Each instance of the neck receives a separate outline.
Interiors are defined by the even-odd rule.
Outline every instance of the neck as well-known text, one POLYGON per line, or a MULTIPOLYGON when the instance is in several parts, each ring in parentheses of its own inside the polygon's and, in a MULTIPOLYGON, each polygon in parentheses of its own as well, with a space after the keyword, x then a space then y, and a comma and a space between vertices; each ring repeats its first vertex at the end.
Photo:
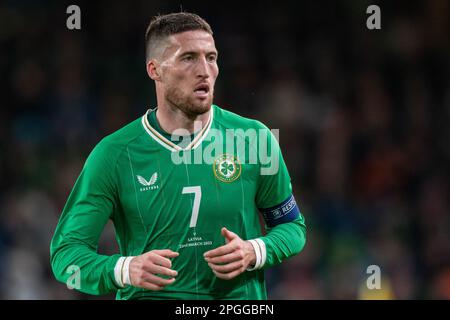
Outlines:
POLYGON ((199 115, 195 115, 187 114, 178 108, 171 108, 163 105, 158 107, 156 113, 156 117, 161 128, 166 132, 172 134, 175 130, 180 129, 186 130, 191 134, 196 132, 203 128, 207 123, 210 116, 211 110, 199 115))

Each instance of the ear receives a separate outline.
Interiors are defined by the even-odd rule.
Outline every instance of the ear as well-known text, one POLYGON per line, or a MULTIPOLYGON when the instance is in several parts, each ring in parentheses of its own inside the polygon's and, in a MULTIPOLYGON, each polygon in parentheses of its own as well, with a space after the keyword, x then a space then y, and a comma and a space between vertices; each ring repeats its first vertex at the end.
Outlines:
POLYGON ((156 60, 157 59, 152 59, 148 61, 146 67, 148 76, 153 80, 157 81, 160 80, 159 64, 158 63, 156 60))

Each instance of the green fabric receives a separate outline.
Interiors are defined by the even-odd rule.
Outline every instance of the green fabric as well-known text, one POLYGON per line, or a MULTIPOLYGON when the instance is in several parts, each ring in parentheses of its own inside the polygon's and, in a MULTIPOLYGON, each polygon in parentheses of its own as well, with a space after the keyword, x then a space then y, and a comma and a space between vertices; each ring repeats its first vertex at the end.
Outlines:
POLYGON ((289 223, 280 224, 272 228, 266 227, 267 235, 260 238, 266 243, 267 254, 267 258, 264 269, 280 263, 290 257, 300 252, 303 248, 306 242, 306 227, 303 215, 300 215, 300 217, 289 223))
MULTIPOLYGON (((292 192, 290 178, 277 142, 264 125, 257 121, 241 117, 214 105, 211 129, 195 150, 172 151, 154 139, 144 127, 142 119, 138 119, 102 140, 90 154, 64 208, 51 243, 50 249, 52 270, 59 281, 66 282, 71 275, 67 270, 72 264, 80 267, 81 284, 80 291, 91 294, 103 294, 117 291, 117 299, 267 299, 263 270, 246 272, 230 281, 217 279, 203 258, 203 253, 224 244, 225 240, 220 233, 222 227, 226 227, 244 239, 262 238, 267 248, 267 261, 265 267, 272 266, 299 252, 304 247, 306 230, 303 215, 295 221, 266 229, 268 233, 262 237, 258 209, 271 207, 283 202, 292 192), (114 281, 114 266, 120 256, 136 256, 154 249, 171 249, 181 254, 172 260, 173 268, 179 272, 175 282, 161 291, 149 291, 129 286, 120 289, 114 281), (235 166, 225 162, 218 162, 222 154, 212 146, 222 143, 216 133, 236 128, 249 129, 260 129, 266 133, 268 143, 272 144, 279 161, 279 170, 273 175, 260 175, 263 165, 234 162, 235 166), (113 220, 120 253, 109 257, 97 254, 98 240, 108 219, 113 220), (216 163, 187 164, 174 162, 174 156, 190 157, 193 161, 198 151, 211 151, 216 163), (226 174, 240 167, 240 173, 234 181, 222 181, 226 174), (192 228, 193 206, 196 199, 199 204, 198 216, 192 228)), ((259 145, 254 137, 245 135, 244 144, 230 151, 237 159, 244 159, 245 154, 259 145)))

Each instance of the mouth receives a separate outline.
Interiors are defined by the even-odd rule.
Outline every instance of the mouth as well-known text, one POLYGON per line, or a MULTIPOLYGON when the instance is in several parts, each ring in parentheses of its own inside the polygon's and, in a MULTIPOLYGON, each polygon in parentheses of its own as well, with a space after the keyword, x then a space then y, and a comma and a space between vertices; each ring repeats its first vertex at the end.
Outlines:
POLYGON ((197 85, 194 90, 195 95, 200 98, 204 98, 208 97, 210 89, 209 84, 205 83, 204 83, 197 85))

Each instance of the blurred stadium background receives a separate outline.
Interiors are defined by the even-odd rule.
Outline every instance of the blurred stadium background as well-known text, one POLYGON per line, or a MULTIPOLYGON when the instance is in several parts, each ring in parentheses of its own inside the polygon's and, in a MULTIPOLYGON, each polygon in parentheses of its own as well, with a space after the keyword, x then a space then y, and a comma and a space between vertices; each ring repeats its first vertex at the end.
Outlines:
MULTIPOLYGON (((220 73, 216 88, 216 104, 245 116, 259 119, 272 128, 280 128, 280 143, 291 174, 296 197, 307 220, 308 240, 303 252, 282 265, 267 271, 269 297, 275 299, 450 299, 450 2, 445 0, 427 1, 302 1, 298 3, 279 1, 264 2, 243 1, 239 3, 203 1, 183 3, 159 0, 145 1, 85 1, 5 1, 0 3, 0 105, 0 299, 99 299, 70 290, 53 278, 49 264, 49 243, 62 208, 89 152, 101 138, 140 116, 155 103, 153 82, 147 78, 144 60, 144 33, 151 15, 183 10, 198 13, 212 25, 219 54, 220 73), (381 266, 382 291, 364 290, 367 277, 366 268, 373 264, 381 266), (366 28, 366 9, 371 3, 381 6, 382 29, 371 31, 366 28), (81 7, 81 31, 69 31, 66 27, 66 7, 75 3, 81 7)), ((117 251, 112 225, 108 225, 98 249, 105 254, 117 251)))

